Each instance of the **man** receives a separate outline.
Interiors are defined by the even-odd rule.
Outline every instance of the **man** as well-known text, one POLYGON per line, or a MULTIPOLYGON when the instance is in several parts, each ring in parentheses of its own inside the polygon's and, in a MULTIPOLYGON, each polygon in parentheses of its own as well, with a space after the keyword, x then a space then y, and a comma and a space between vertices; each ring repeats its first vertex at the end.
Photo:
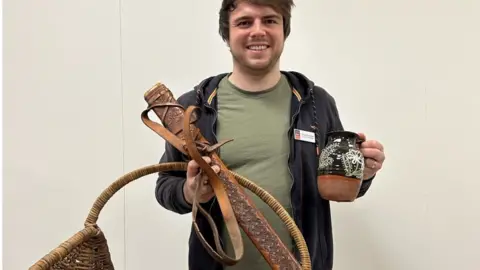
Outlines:
MULTIPOLYGON (((289 36, 292 0, 271 0, 243 1, 223 0, 220 12, 219 27, 220 35, 229 46, 233 61, 233 70, 228 73, 216 75, 205 79, 192 90, 178 98, 179 103, 185 107, 195 105, 201 107, 201 116, 197 125, 203 134, 212 144, 225 139, 234 139, 219 148, 219 155, 229 169, 255 182, 276 198, 290 213, 303 234, 310 252, 312 269, 319 270, 332 269, 333 259, 332 229, 329 202, 319 196, 316 182, 319 153, 325 144, 326 132, 343 129, 333 97, 300 73, 280 71, 279 60, 284 47, 284 41, 289 36), (313 142, 294 139, 294 128, 315 134, 313 142)), ((194 161, 190 161, 186 172, 160 172, 156 188, 156 197, 160 205, 173 212, 183 214, 190 212, 196 183, 201 182, 200 201, 215 220, 220 231, 225 230, 218 204, 205 176, 199 175, 199 165, 194 161)), ((189 270, 234 269, 263 270, 269 268, 265 261, 247 238, 244 238, 245 249, 243 259, 236 266, 224 268, 209 255, 192 229, 189 244, 189 270)), ((359 197, 364 195, 384 161, 383 146, 377 141, 367 140, 360 146, 366 158, 365 180, 360 191, 359 197)), ((248 193, 284 242, 298 256, 291 238, 274 212, 255 196, 248 193)), ((181 153, 166 142, 165 151, 160 162, 185 161, 181 153)), ((200 230, 212 247, 214 247, 210 226, 202 215, 196 215, 200 230)), ((233 254, 225 238, 228 255, 233 254)), ((219 167, 213 166, 215 172, 219 171, 219 167)))

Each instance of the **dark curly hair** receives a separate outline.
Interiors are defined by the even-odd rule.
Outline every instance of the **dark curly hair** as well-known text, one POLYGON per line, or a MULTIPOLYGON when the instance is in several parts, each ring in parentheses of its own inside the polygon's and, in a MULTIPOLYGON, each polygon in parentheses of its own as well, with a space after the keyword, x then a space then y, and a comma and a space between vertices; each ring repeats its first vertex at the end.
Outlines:
POLYGON ((294 5, 293 0, 223 0, 219 13, 219 33, 224 41, 229 41, 229 23, 230 13, 235 9, 236 5, 240 2, 247 2, 253 4, 268 6, 272 8, 278 12, 283 16, 284 35, 286 39, 289 35, 291 30, 290 24, 291 20, 291 10, 294 5))

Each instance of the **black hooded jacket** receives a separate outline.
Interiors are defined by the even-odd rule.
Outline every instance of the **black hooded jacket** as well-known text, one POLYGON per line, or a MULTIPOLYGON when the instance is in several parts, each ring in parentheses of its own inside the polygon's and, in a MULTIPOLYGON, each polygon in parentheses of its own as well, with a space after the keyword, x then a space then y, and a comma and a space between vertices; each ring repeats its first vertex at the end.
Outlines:
MULTIPOLYGON (((331 222, 330 203, 319 196, 317 185, 317 167, 319 162, 315 144, 294 139, 293 129, 297 129, 314 132, 316 126, 318 147, 322 149, 326 141, 326 132, 343 129, 334 98, 322 88, 316 85, 301 73, 282 71, 286 75, 292 89, 291 110, 291 127, 289 132, 290 142, 290 156, 288 164, 292 176, 291 201, 293 209, 293 218, 301 231, 307 244, 311 259, 312 270, 331 270, 333 266, 333 242, 331 222)), ((212 144, 217 142, 215 134, 217 114, 216 88, 221 79, 229 73, 224 73, 205 79, 192 90, 180 96, 177 100, 185 109, 192 105, 201 107, 201 116, 197 124, 203 136, 212 144)), ((191 207, 185 200, 183 193, 183 186, 186 179, 186 172, 160 172, 156 185, 155 196, 160 205, 169 210, 181 214, 191 213, 191 207)), ((222 265, 216 262, 205 250, 192 227, 189 243, 189 270, 218 270, 223 269, 222 265)), ((165 151, 159 162, 187 161, 182 153, 166 142, 165 151)), ((213 235, 206 218, 202 215, 197 215, 197 220, 200 230, 210 245, 214 248, 213 235)), ((216 222, 218 230, 221 231, 222 221, 222 215, 215 199, 205 204, 204 208, 211 210, 210 214, 216 222)), ((364 196, 373 179, 364 180, 358 197, 364 196)), ((294 251, 299 260, 298 251, 294 251)))

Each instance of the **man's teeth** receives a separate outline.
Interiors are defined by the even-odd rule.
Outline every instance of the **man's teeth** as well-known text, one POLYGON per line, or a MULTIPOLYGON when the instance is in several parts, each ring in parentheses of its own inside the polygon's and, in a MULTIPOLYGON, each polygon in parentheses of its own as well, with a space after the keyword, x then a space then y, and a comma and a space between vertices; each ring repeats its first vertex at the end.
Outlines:
POLYGON ((249 46, 248 49, 252 50, 256 50, 260 51, 258 50, 263 50, 267 49, 267 46, 265 45, 258 45, 256 46, 249 46))

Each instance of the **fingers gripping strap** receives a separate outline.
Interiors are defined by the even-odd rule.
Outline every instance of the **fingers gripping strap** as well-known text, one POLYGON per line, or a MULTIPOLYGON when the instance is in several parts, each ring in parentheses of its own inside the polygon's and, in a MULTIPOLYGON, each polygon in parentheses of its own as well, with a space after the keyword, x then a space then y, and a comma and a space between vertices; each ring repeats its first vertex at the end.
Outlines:
POLYGON ((212 218, 201 206, 198 202, 199 190, 200 183, 197 180, 195 194, 192 207, 193 223, 196 233, 204 246, 210 254, 217 259, 228 265, 235 265, 243 256, 243 243, 239 226, 235 216, 227 194, 220 179, 210 166, 202 157, 198 150, 193 138, 190 125, 190 119, 194 111, 197 107, 191 106, 186 111, 183 129, 188 153, 200 166, 202 173, 206 173, 216 196, 223 215, 224 221, 234 249, 235 258, 228 256, 221 247, 219 232, 212 218), (197 207, 207 219, 212 229, 214 236, 215 245, 218 251, 218 253, 209 245, 201 233, 196 222, 197 207))

